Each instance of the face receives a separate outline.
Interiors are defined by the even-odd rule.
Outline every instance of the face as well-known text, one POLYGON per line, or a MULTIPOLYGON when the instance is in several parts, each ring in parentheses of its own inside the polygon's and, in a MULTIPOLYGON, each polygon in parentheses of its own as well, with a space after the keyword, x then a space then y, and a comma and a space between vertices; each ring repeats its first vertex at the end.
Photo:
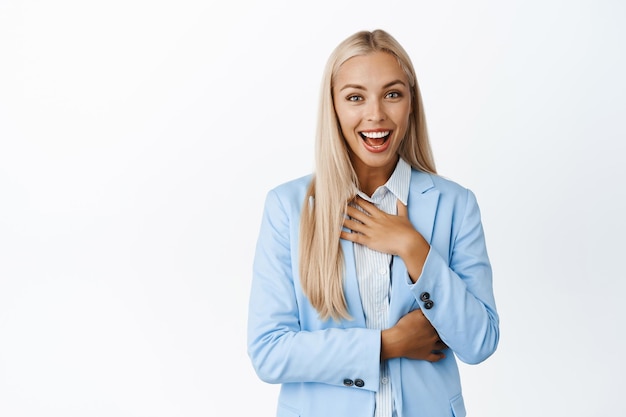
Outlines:
POLYGON ((353 57, 343 63, 334 79, 333 98, 335 109, 343 135, 348 145, 350 158, 360 181, 370 181, 374 176, 380 184, 376 186, 384 184, 392 173, 398 160, 397 152, 407 130, 411 111, 411 94, 407 76, 394 56, 384 52, 377 52, 365 55, 353 57))

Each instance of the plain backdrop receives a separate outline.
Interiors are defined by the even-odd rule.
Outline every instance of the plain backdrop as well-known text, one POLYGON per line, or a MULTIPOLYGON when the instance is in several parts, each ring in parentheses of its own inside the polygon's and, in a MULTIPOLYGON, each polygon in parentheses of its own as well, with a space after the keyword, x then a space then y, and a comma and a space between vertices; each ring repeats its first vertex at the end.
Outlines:
POLYGON ((626 3, 618 0, 338 1, 149 1, 145 0, 73 1, 0 0, 0 416, 7 417, 180 417, 247 415, 273 417, 279 387, 261 382, 254 373, 246 353, 245 331, 252 259, 265 195, 270 188, 311 171, 318 90, 325 60, 337 43, 358 30, 384 28, 401 42, 412 57, 421 87, 439 174, 472 189, 479 199, 494 273, 494 287, 501 320, 501 342, 496 354, 478 366, 460 365, 468 416, 487 417, 626 415, 623 388, 626 383, 625 224, 626 3))

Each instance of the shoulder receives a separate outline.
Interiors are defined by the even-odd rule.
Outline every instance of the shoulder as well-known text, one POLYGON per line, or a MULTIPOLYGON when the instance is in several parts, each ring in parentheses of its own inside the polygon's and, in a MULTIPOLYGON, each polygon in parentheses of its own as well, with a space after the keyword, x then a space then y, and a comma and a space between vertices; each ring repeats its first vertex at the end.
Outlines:
POLYGON ((312 174, 309 174, 283 183, 276 186, 272 188, 269 192, 270 194, 274 194, 282 199, 303 198, 313 177, 312 174))
POLYGON ((460 210, 462 212, 469 208, 477 208, 478 203, 474 194, 470 189, 457 182, 437 174, 433 174, 413 169, 412 171, 410 193, 415 193, 420 194, 425 197, 432 193, 437 193, 440 208, 448 207, 457 213, 460 210))
POLYGON ((267 194, 266 201, 266 206, 271 207, 282 207, 282 210, 299 212, 301 208, 308 188, 313 176, 310 174, 280 184, 270 189, 267 194))
POLYGON ((443 194, 460 195, 465 195, 469 190, 461 184, 437 174, 434 174, 412 169, 411 182, 411 190, 422 192, 422 193, 427 192, 433 188, 443 194))
POLYGON ((272 188, 269 192, 274 192, 282 195, 286 195, 301 192, 303 189, 305 193, 312 179, 312 173, 304 176, 299 177, 280 184, 272 188))

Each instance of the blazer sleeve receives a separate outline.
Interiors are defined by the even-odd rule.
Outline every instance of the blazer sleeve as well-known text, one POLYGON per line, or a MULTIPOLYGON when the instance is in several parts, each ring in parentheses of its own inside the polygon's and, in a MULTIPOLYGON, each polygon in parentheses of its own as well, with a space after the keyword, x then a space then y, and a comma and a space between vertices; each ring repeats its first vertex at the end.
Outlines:
POLYGON ((248 314, 247 347, 253 366, 259 378, 269 383, 314 382, 343 386, 346 379, 353 381, 360 380, 364 382, 363 386, 350 385, 355 389, 377 390, 379 374, 380 331, 363 328, 343 328, 342 322, 320 321, 316 312, 302 294, 297 278, 297 241, 301 203, 289 193, 272 190, 267 196, 253 263, 253 273, 248 314))
POLYGON ((496 308, 492 285, 492 271, 487 252, 479 208, 474 194, 469 190, 465 190, 465 197, 454 205, 453 212, 443 217, 452 219, 449 254, 440 252, 447 248, 438 248, 432 245, 420 276, 415 284, 409 286, 425 315, 437 330, 441 338, 461 361, 470 364, 480 363, 489 357, 496 350, 499 339, 499 318, 496 308))

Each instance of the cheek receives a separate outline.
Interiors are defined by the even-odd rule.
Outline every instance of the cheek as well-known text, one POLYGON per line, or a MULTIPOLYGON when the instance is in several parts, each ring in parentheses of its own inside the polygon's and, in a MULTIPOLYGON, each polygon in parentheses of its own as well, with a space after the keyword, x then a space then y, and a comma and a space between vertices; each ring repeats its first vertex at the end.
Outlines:
POLYGON ((338 122, 342 131, 345 134, 352 131, 356 126, 358 122, 358 118, 351 112, 340 109, 337 109, 336 113, 338 122))
POLYGON ((402 110, 398 112, 396 120, 397 120, 397 124, 402 127, 405 131, 408 127, 411 115, 410 111, 410 107, 406 107, 408 108, 402 110))

